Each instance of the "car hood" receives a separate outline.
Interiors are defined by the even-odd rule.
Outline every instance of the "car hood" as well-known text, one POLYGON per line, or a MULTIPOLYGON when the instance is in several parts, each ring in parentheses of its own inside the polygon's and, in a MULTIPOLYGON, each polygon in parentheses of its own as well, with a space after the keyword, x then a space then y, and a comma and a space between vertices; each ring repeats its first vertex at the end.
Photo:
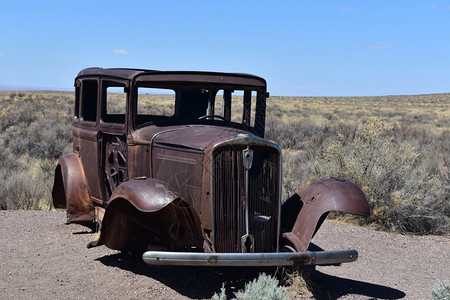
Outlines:
POLYGON ((147 142, 151 142, 155 145, 166 145, 172 147, 176 147, 189 148, 204 151, 207 147, 211 147, 223 141, 232 139, 240 135, 250 133, 243 130, 233 128, 208 125, 185 125, 181 126, 171 126, 163 127, 151 126, 139 129, 134 134, 135 141, 147 142))

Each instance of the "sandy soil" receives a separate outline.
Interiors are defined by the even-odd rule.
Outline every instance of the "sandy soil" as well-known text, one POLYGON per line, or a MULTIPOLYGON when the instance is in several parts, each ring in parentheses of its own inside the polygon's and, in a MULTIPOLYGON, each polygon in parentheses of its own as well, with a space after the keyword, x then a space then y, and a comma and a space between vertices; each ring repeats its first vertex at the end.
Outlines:
MULTIPOLYGON (((87 250, 86 245, 94 236, 90 229, 79 225, 65 225, 65 212, 24 211, 0 211, 0 299, 98 299, 102 298, 123 299, 209 299, 224 283, 229 296, 244 287, 245 283, 258 276, 259 269, 222 268, 218 269, 179 267, 154 267, 102 246, 87 250)), ((430 299, 430 289, 440 280, 450 280, 450 236, 432 236, 420 237, 391 234, 334 222, 326 222, 314 239, 316 247, 331 250, 354 248, 360 252, 358 261, 337 266, 319 266, 311 271, 309 283, 315 287, 314 294, 300 296, 290 295, 296 299, 430 299)))

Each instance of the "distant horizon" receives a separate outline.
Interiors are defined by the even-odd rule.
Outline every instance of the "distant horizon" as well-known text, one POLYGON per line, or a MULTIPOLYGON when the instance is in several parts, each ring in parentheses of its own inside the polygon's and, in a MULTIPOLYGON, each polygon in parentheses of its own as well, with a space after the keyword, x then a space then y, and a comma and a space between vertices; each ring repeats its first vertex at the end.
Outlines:
POLYGON ((22 86, 14 86, 0 85, 0 91, 61 91, 74 92, 74 87, 70 88, 54 88, 50 87, 22 86))
MULTIPOLYGON (((394 96, 392 97, 399 96, 412 96, 431 95, 450 94, 450 92, 434 93, 410 94, 397 94, 375 95, 367 95, 343 96, 337 95, 339 96, 317 95, 277 95, 271 94, 269 90, 270 95, 269 98, 272 97, 306 97, 329 98, 344 98, 367 97, 383 97, 394 96)), ((0 92, 22 92, 20 91, 29 92, 75 92, 74 88, 68 89, 70 88, 64 89, 53 88, 47 87, 13 87, 2 85, 0 85, 0 92)))

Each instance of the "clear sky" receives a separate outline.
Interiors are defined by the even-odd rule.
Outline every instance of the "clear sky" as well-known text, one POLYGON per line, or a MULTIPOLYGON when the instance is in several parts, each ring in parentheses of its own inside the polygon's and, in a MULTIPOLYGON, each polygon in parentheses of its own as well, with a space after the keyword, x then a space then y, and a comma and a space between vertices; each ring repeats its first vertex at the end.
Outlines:
POLYGON ((32 1, 0 0, 0 88, 10 87, 43 88, 73 90, 73 79, 82 68, 89 67, 127 67, 166 70, 199 70, 250 73, 264 77, 268 82, 268 89, 272 95, 297 96, 364 96, 439 93, 450 92, 450 1, 389 0, 341 1, 244 1, 196 1, 111 1, 94 0, 60 1, 36 0, 32 1))

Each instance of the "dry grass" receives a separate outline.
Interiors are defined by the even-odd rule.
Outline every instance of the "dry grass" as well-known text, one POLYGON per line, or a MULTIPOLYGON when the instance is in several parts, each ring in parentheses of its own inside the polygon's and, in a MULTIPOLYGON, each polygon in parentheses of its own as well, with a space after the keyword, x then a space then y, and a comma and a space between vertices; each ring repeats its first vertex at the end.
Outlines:
POLYGON ((360 185, 368 197, 372 210, 372 215, 364 222, 384 229, 408 233, 431 234, 448 234, 450 230, 450 175, 449 171, 450 155, 450 94, 436 94, 431 95, 339 98, 289 97, 274 97, 269 99, 269 111, 266 130, 267 138, 274 140, 283 147, 284 175, 283 190, 286 197, 308 183, 324 177, 342 177, 353 181, 360 185))
POLYGON ((450 94, 433 94, 429 95, 397 96, 361 97, 273 97, 269 98, 268 103, 269 112, 268 117, 284 120, 288 122, 297 122, 300 120, 305 120, 311 122, 315 125, 326 125, 341 121, 353 121, 359 123, 375 117, 379 118, 383 122, 402 124, 404 123, 416 126, 426 127, 430 126, 438 131, 443 130, 448 130, 450 127, 450 94))
MULTIPOLYGON (((268 99, 267 112, 266 137, 275 141, 283 148, 283 194, 286 198, 300 187, 320 178, 331 176, 344 177, 359 184, 368 196, 373 213, 368 223, 389 230, 427 234, 432 233, 448 234, 450 230, 450 108, 450 94, 371 97, 272 97, 268 99)), ((50 190, 53 178, 53 168, 60 154, 71 151, 71 123, 73 111, 73 92, 0 92, 0 164, 0 173, 5 179, 0 188, 0 204, 3 209, 50 208, 50 190), (14 189, 21 189, 24 193, 18 194, 14 189)), ((143 103, 160 112, 173 112, 173 107, 166 102, 174 96, 160 95, 142 95, 143 103)), ((121 100, 111 97, 112 113, 121 100)), ((233 102, 233 115, 242 115, 233 102)), ((220 110, 220 104, 215 109, 220 110)))
POLYGON ((296 294, 300 295, 304 295, 317 289, 310 277, 310 272, 306 270, 303 270, 297 267, 286 267, 282 268, 282 272, 280 275, 281 279, 281 283, 296 294))

